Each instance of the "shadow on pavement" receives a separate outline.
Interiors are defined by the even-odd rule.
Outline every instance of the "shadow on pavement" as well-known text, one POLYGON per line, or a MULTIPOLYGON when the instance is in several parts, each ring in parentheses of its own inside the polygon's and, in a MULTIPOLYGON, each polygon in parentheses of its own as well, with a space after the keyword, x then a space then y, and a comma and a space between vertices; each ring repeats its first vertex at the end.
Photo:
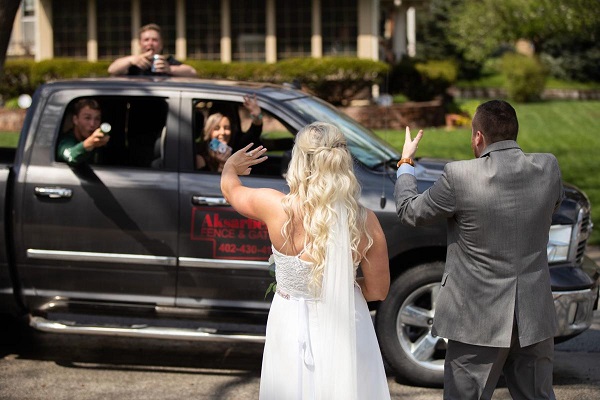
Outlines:
POLYGON ((7 328, 0 330, 0 359, 12 355, 17 358, 44 361, 52 361, 61 366, 71 368, 114 370, 130 370, 193 373, 202 368, 202 374, 210 373, 220 374, 220 370, 228 370, 227 374, 231 376, 231 369, 240 375, 256 377, 260 375, 263 345, 252 343, 237 343, 186 341, 83 335, 46 333, 36 331, 28 327, 25 321, 3 316, 0 320, 2 326, 7 328))

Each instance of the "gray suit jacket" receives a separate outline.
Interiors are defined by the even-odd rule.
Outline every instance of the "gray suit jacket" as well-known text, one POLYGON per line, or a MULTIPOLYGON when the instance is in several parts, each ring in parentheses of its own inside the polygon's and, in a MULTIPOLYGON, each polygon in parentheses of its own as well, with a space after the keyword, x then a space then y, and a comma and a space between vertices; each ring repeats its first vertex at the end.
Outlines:
POLYGON ((510 347, 513 322, 516 318, 521 347, 539 342, 555 335, 557 324, 550 284, 547 256, 547 246, 552 214, 560 205, 563 195, 560 171, 556 158, 550 154, 525 154, 515 141, 506 140, 489 145, 479 159, 447 163, 443 174, 434 185, 422 194, 418 196, 415 176, 408 174, 401 174, 395 185, 395 194, 397 213, 403 223, 412 226, 422 225, 440 218, 447 218, 448 236, 447 259, 440 292, 436 304, 433 332, 439 336, 469 344, 498 347, 510 347))

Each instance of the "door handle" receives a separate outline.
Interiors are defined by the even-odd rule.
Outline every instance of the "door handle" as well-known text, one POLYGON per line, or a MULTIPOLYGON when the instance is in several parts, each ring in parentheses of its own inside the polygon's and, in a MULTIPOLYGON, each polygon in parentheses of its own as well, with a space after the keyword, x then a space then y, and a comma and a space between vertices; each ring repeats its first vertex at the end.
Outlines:
POLYGON ((34 191, 36 196, 41 197, 45 197, 54 199, 57 198, 72 198, 72 190, 70 189, 58 187, 35 187, 34 191))
POLYGON ((194 205, 209 206, 227 206, 230 204, 222 197, 215 197, 199 196, 196 195, 192 196, 192 202, 194 205))

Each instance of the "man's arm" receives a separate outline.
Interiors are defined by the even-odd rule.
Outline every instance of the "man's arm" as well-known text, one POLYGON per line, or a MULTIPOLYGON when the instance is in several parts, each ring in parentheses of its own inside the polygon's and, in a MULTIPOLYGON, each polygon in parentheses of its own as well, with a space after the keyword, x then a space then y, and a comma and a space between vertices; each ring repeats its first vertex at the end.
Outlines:
POLYGON ((133 65, 132 60, 133 56, 128 56, 119 58, 112 62, 108 68, 109 75, 124 75, 128 73, 129 67, 133 65))
POLYGON ((150 68, 152 63, 151 59, 153 54, 151 50, 147 52, 139 55, 134 55, 122 57, 117 59, 109 66, 108 70, 109 74, 114 75, 124 75, 128 74, 129 68, 135 66, 143 71, 150 68))
POLYGON ((98 128, 87 138, 83 141, 79 142, 77 140, 72 134, 67 136, 59 142, 57 150, 57 159, 74 165, 79 164, 89 159, 94 149, 105 146, 110 139, 110 136, 105 134, 98 128))
POLYGON ((192 67, 188 65, 184 64, 179 64, 181 65, 170 65, 170 73, 172 76, 185 77, 195 77, 198 75, 197 74, 196 70, 192 67))
POLYGON ((75 165, 79 164, 86 160, 90 156, 90 152, 86 151, 82 142, 77 142, 74 138, 70 137, 66 137, 59 142, 57 150, 57 160, 67 162, 68 164, 75 165))
MULTIPOLYGON (((432 187, 420 195, 418 194, 416 177, 414 175, 414 167, 407 163, 402 163, 399 167, 397 174, 398 178, 395 185, 394 195, 396 202, 396 209, 398 216, 403 224, 411 226, 415 226, 428 223, 440 218, 448 218, 453 214, 455 205, 454 197, 448 176, 449 173, 445 167, 444 173, 432 187)), ((405 140, 402 153, 402 160, 413 160, 424 131, 420 130, 414 140, 411 137, 409 128, 407 126, 405 140)))
POLYGON ((395 185, 394 195, 396 202, 396 208, 397 214, 403 224, 410 226, 418 226, 427 224, 443 218, 449 218, 454 214, 455 208, 455 203, 454 194, 449 181, 447 168, 445 169, 444 174, 435 182, 433 186, 421 194, 418 194, 417 187, 417 179, 413 174, 409 173, 400 174, 395 185))

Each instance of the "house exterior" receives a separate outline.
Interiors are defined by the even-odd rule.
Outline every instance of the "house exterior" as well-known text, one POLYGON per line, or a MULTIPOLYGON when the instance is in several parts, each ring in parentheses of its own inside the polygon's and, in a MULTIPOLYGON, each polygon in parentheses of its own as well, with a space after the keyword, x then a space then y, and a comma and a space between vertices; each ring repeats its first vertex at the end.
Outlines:
POLYGON ((7 55, 11 58, 30 57, 38 61, 60 57, 92 61, 112 59, 139 52, 138 28, 153 21, 162 27, 166 53, 173 54, 179 59, 214 60, 228 63, 234 61, 255 61, 272 63, 282 59, 297 57, 354 56, 366 59, 389 60, 415 55, 415 11, 425 0, 156 0, 23 0, 15 22, 7 55))

